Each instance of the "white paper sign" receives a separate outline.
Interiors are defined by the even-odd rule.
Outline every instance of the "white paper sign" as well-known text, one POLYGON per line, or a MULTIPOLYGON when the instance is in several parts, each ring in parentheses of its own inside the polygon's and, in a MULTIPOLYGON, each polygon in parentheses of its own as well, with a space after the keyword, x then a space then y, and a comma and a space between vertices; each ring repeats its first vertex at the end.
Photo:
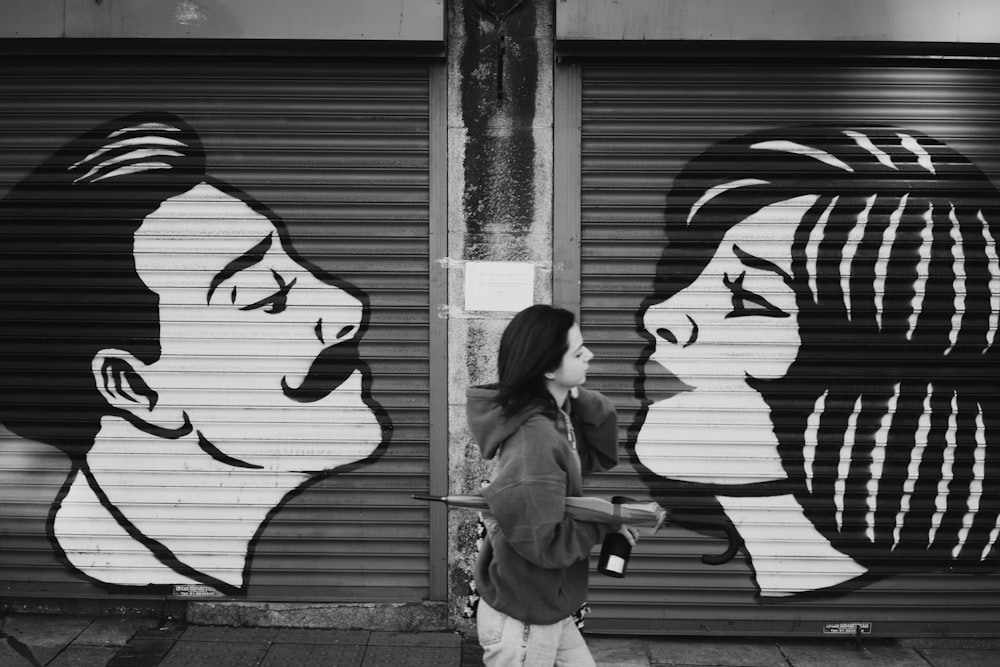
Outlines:
POLYGON ((469 261, 465 265, 465 309, 469 311, 498 311, 517 312, 532 305, 534 296, 534 264, 525 262, 469 261))

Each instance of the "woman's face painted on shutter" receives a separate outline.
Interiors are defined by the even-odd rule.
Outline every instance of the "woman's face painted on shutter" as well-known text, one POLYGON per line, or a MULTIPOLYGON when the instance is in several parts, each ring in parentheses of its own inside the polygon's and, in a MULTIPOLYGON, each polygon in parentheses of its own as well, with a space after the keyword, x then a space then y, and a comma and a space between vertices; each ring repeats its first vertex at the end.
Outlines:
POLYGON ((796 225, 773 221, 787 218, 788 205, 805 206, 806 202, 769 206, 728 230, 711 259, 692 282, 661 302, 650 305, 643 314, 643 326, 654 345, 646 362, 646 378, 661 378, 667 373, 675 393, 671 396, 653 396, 653 381, 647 381, 646 396, 652 402, 636 442, 636 453, 643 465, 655 474, 673 480, 723 486, 739 486, 785 478, 766 404, 749 381, 783 378, 798 353, 800 343, 795 294, 791 286, 791 244, 796 225))
MULTIPOLYGON (((814 527, 791 492, 794 485, 785 468, 771 407, 760 390, 761 386, 784 379, 800 355, 802 344, 797 297, 793 288, 792 245, 798 224, 817 197, 805 196, 766 206, 727 230, 708 262, 674 283, 679 287, 660 302, 650 304, 643 314, 643 325, 652 343, 645 365, 644 393, 650 404, 634 444, 637 458, 650 473, 664 480, 668 488, 676 483, 693 484, 697 490, 711 494, 743 539, 743 550, 752 558, 755 582, 763 596, 782 596, 839 584, 864 574, 865 569, 833 547, 814 527), (821 572, 808 570, 814 562, 821 572), (669 391, 657 396, 659 387, 669 391)), ((666 252, 680 265, 692 263, 682 249, 666 252)), ((690 497, 690 487, 679 493, 690 497)))
MULTIPOLYGON (((226 466, 250 470, 307 473, 329 470, 367 458, 382 441, 380 424, 363 394, 364 373, 356 352, 365 314, 362 301, 290 254, 275 223, 240 200, 204 182, 180 196, 169 199, 144 222, 134 237, 138 275, 160 298, 161 358, 142 371, 143 380, 157 392, 157 409, 183 411, 196 431, 208 470, 226 466)), ((199 469, 202 464, 187 460, 188 469, 199 469)))

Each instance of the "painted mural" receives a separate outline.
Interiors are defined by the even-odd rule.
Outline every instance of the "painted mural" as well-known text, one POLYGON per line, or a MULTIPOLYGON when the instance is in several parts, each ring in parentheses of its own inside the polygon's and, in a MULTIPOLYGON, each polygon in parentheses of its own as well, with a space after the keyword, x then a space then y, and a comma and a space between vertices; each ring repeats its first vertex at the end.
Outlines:
POLYGON ((1000 192, 970 160, 929 136, 905 128, 820 126, 768 130, 720 142, 686 163, 667 196, 667 245, 658 265, 654 293, 644 302, 637 324, 648 345, 639 365, 637 393, 643 401, 630 445, 644 482, 667 507, 680 502, 707 513, 723 512, 739 533, 761 598, 792 598, 809 593, 835 595, 887 576, 918 571, 994 572, 1000 563, 1000 407, 995 387, 998 374, 997 329, 1000 316, 1000 192))
MULTIPOLYGON (((1000 538, 1000 474, 996 336, 1000 318, 999 191, 973 162, 932 137, 906 128, 815 125, 769 130, 718 142, 684 165, 667 195, 667 244, 637 322, 647 346, 636 371, 640 410, 628 445, 643 482, 664 506, 726 517, 738 534, 760 596, 791 601, 807 594, 837 595, 896 574, 923 572, 996 573, 1000 538)), ((5 371, 0 423, 17 436, 58 448, 72 463, 45 524, 52 548, 71 571, 106 589, 199 585, 230 595, 247 595, 252 558, 266 527, 283 505, 313 483, 374 461, 388 445, 389 417, 371 394, 372 373, 358 352, 372 316, 368 294, 301 257, 283 221, 265 204, 211 174, 211 159, 194 128, 172 113, 145 113, 117 118, 70 141, 14 186, 0 203, 0 365, 5 371)))
POLYGON ((267 206, 208 173, 208 156, 196 131, 180 118, 166 113, 143 113, 112 120, 69 142, 14 187, 0 203, 0 365, 9 371, 5 390, 0 395, 0 422, 15 435, 56 446, 71 458, 72 468, 52 507, 47 526, 51 543, 72 570, 104 586, 205 585, 230 595, 244 594, 255 542, 276 509, 311 482, 373 460, 384 449, 389 417, 370 394, 371 374, 357 352, 369 320, 369 298, 355 286, 316 267, 297 254, 283 222, 267 206))

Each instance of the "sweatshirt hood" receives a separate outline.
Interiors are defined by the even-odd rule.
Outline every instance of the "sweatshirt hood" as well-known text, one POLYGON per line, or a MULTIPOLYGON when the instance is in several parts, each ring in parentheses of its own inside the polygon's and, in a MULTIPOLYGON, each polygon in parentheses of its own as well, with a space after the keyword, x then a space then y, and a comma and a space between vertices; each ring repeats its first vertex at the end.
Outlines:
POLYGON ((532 405, 513 415, 505 415, 497 400, 498 391, 496 385, 470 387, 467 391, 467 419, 471 432, 485 460, 494 458, 503 442, 508 438, 526 421, 535 415, 544 411, 544 407, 540 405, 532 405))

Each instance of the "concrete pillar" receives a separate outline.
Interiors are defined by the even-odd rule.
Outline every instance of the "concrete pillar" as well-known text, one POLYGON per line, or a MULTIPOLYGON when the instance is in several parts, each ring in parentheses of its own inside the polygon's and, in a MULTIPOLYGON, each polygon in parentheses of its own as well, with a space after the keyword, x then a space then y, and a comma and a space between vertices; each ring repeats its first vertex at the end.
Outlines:
MULTIPOLYGON (((496 352, 500 336, 513 312, 468 311, 465 307, 464 263, 477 260, 530 262, 535 265, 534 301, 548 303, 552 293, 552 197, 554 0, 455 0, 450 3, 448 21, 448 209, 449 257, 445 260, 449 277, 449 485, 451 493, 473 493, 490 477, 491 467, 483 462, 467 430, 465 418, 465 391, 468 386, 495 381, 496 352)), ((465 627, 462 612, 468 596, 472 568, 476 555, 476 516, 469 511, 449 512, 449 616, 457 627, 465 627)))

